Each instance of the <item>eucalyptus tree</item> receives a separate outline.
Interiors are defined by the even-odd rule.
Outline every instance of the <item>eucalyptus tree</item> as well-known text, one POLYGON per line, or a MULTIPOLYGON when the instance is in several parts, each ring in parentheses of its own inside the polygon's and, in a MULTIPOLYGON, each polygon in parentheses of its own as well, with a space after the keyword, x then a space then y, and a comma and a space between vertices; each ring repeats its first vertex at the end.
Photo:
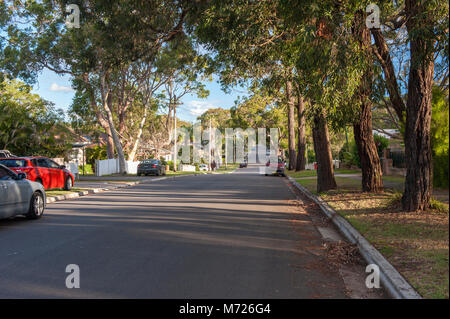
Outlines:
POLYGON ((410 211, 423 210, 429 207, 431 199, 433 177, 432 172, 431 140, 430 129, 431 125, 432 95, 432 86, 434 81, 438 81, 444 84, 448 82, 449 5, 447 1, 440 0, 432 1, 419 1, 406 0, 395 2, 381 0, 379 4, 382 17, 383 28, 372 30, 372 35, 375 41, 374 52, 383 69, 390 101, 398 116, 405 126, 405 147, 407 172, 406 176, 405 189, 402 200, 404 210, 410 211), (392 45, 393 39, 404 37, 408 48, 409 64, 406 103, 402 99, 403 92, 396 73, 392 45))
POLYGON ((180 36, 183 32, 183 24, 187 14, 194 4, 188 1, 137 0, 133 1, 105 0, 87 1, 43 0, 38 2, 31 0, 26 0, 15 3, 15 14, 30 21, 25 29, 12 26, 8 31, 9 39, 14 39, 14 44, 9 43, 8 49, 17 51, 22 59, 17 65, 27 64, 29 73, 34 74, 45 67, 59 74, 68 74, 80 81, 85 81, 88 86, 97 85, 100 92, 101 104, 119 159, 121 172, 126 172, 125 156, 119 130, 114 123, 113 105, 115 101, 113 92, 115 88, 112 85, 118 72, 131 63, 138 61, 152 61, 164 45, 180 36), (70 4, 78 5, 80 12, 79 28, 66 28, 66 7, 70 4))
POLYGON ((53 157, 65 156, 71 148, 71 141, 74 139, 75 135, 64 121, 62 110, 56 109, 53 104, 32 93, 32 87, 20 81, 5 79, 0 84, 0 149, 9 149, 12 153, 26 156, 37 155, 53 157))
POLYGON ((212 126, 217 128, 223 133, 225 133, 225 129, 231 126, 231 117, 230 110, 221 108, 215 108, 213 109, 209 109, 196 118, 200 122, 203 128, 209 127, 210 120, 212 125, 212 126))
POLYGON ((213 65, 221 75, 221 82, 225 87, 245 83, 250 80, 265 85, 271 85, 276 89, 284 92, 283 104, 286 105, 286 111, 288 119, 289 145, 289 169, 294 169, 297 161, 295 148, 295 120, 296 94, 294 81, 295 71, 291 62, 285 52, 289 50, 292 30, 285 27, 277 12, 278 1, 247 1, 243 0, 229 1, 207 1, 199 19, 192 21, 193 32, 205 48, 213 52, 213 65))

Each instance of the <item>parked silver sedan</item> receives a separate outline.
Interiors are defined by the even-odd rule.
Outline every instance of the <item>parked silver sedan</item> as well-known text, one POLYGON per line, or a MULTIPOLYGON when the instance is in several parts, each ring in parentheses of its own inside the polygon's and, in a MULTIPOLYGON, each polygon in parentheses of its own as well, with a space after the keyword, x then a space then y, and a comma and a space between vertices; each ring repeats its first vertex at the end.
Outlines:
POLYGON ((17 174, 6 167, 0 164, 0 218, 7 218, 18 215, 24 215, 31 219, 39 219, 43 214, 45 209, 46 197, 45 191, 43 187, 40 183, 30 181, 26 179, 26 173, 21 173, 17 174))

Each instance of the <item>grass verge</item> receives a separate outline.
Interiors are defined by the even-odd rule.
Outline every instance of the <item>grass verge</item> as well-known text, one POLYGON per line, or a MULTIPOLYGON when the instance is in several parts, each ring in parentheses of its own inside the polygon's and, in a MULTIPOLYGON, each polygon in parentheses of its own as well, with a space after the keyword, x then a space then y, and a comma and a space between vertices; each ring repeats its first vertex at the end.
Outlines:
MULTIPOLYGON (((287 171, 287 175, 288 175, 293 178, 297 178, 312 177, 317 176, 317 171, 315 170, 304 170, 302 171, 297 171, 299 172, 291 171, 287 171)), ((336 169, 334 174, 360 174, 361 170, 341 169, 336 169)))
MULTIPOLYGON (((400 205, 401 193, 394 188, 382 193, 374 194, 361 192, 360 181, 354 179, 342 177, 335 177, 339 189, 319 194, 323 199, 338 213, 348 220, 358 231, 382 253, 424 298, 449 298, 449 205, 433 199, 431 207, 428 211, 415 213, 403 212, 400 205)), ((299 183, 316 194, 316 179, 296 179, 299 183)), ((389 182, 400 182, 390 178, 389 182)))

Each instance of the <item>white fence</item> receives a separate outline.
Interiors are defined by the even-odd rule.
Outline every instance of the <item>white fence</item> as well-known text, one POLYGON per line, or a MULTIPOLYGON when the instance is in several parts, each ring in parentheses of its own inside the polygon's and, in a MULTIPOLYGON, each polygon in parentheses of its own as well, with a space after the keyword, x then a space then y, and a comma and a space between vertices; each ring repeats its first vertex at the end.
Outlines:
MULTIPOLYGON (((306 164, 305 169, 308 170, 315 170, 316 162, 312 162, 314 163, 310 163, 306 164)), ((340 167, 340 161, 338 160, 333 160, 333 163, 334 169, 339 169, 340 167)))
POLYGON ((180 165, 179 167, 180 171, 185 172, 194 172, 196 171, 196 167, 193 165, 180 165))
MULTIPOLYGON (((108 159, 106 160, 96 160, 95 163, 95 175, 98 176, 108 175, 115 174, 119 173, 119 159, 108 159)), ((136 174, 137 172, 137 167, 139 163, 139 162, 126 161, 126 169, 128 174, 136 174)))

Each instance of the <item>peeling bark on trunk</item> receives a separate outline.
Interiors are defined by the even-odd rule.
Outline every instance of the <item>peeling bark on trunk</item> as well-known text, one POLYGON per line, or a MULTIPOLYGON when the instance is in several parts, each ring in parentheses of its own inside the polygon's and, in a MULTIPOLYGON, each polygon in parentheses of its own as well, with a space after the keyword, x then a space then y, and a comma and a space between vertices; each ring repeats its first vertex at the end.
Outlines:
POLYGON ((305 123, 305 117, 304 113, 305 109, 303 97, 299 94, 297 104, 298 127, 298 151, 297 156, 296 171, 305 170, 306 162, 306 146, 305 123))
POLYGON ((372 116, 370 107, 365 106, 363 110, 361 110, 360 121, 354 124, 354 134, 360 160, 362 172, 362 190, 365 192, 379 192, 383 190, 382 171, 376 145, 372 133, 372 116))
POLYGON ((408 98, 406 112, 405 145, 405 158, 407 170, 405 189, 402 200, 403 208, 407 211, 419 211, 429 209, 432 192, 432 171, 431 138, 430 134, 432 107, 431 101, 434 66, 432 46, 433 44, 425 39, 423 34, 414 33, 414 30, 417 25, 426 25, 426 17, 424 11, 423 4, 416 1, 408 0, 406 3, 406 11, 409 17, 410 17, 406 23, 409 35, 414 34, 410 42, 410 56, 411 54, 408 88, 408 98))
POLYGON ((361 11, 356 14, 353 29, 353 34, 356 40, 358 41, 367 63, 357 91, 358 99, 360 103, 359 119, 353 124, 355 140, 358 150, 362 172, 362 190, 365 192, 380 192, 383 188, 381 164, 373 135, 372 126, 372 103, 370 99, 372 92, 372 84, 373 74, 370 49, 371 43, 370 31, 366 26, 364 13, 361 11))
POLYGON ((113 120, 112 112, 109 104, 110 102, 110 96, 108 92, 104 100, 104 108, 106 112, 107 116, 107 118, 111 132, 112 138, 114 142, 115 147, 117 151, 119 160, 119 173, 121 174, 125 174, 127 173, 126 168, 126 164, 125 157, 123 149, 118 133, 115 128, 113 120))
POLYGON ((114 143, 109 126, 105 129, 107 136, 106 142, 107 148, 107 158, 109 159, 113 159, 114 157, 115 150, 114 145, 114 143))
POLYGON ((141 140, 144 126, 147 118, 148 113, 148 109, 149 108, 145 107, 144 115, 139 126, 138 133, 135 140, 133 147, 128 156, 128 160, 130 161, 134 161, 137 151, 139 145, 141 140))
POLYGON ((317 192, 322 192, 338 188, 334 176, 334 171, 333 167, 332 158, 331 147, 329 141, 329 133, 325 114, 322 112, 315 116, 313 122, 314 122, 312 131, 313 131, 314 150, 315 150, 317 165, 317 192))
POLYGON ((296 165, 295 137, 295 104, 292 87, 292 82, 287 80, 286 85, 286 95, 288 107, 288 137, 289 159, 289 163, 288 170, 294 170, 296 165))

